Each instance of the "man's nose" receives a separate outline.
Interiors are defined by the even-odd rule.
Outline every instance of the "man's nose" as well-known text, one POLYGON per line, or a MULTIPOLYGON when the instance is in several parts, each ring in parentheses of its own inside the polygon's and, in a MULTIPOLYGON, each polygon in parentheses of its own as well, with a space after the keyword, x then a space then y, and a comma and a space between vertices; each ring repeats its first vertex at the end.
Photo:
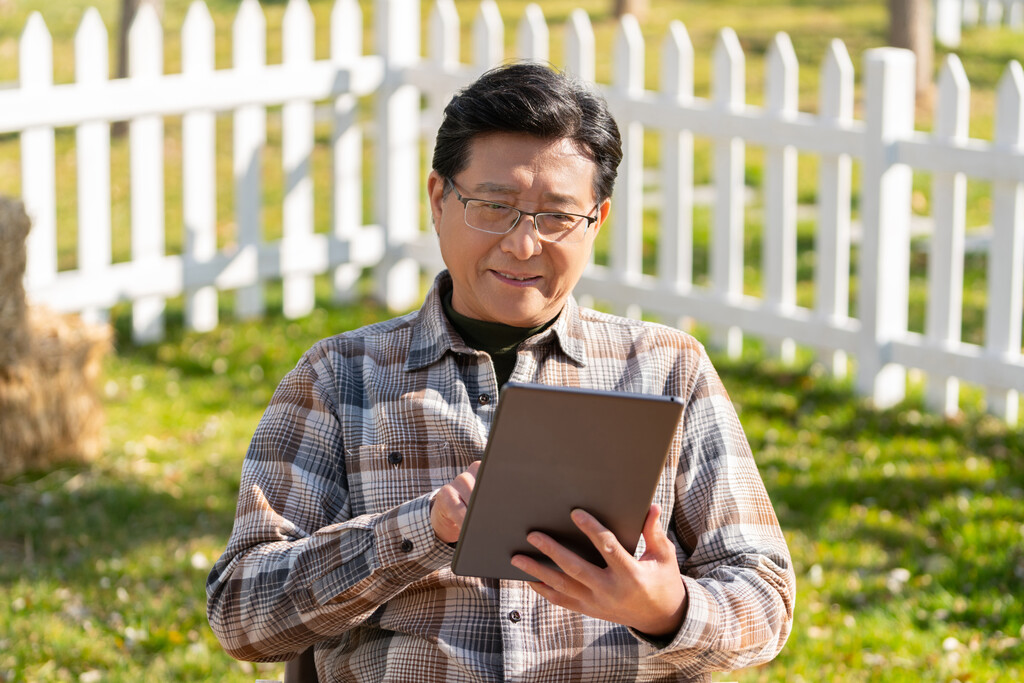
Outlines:
POLYGON ((526 260, 541 253, 542 247, 540 238, 536 226, 535 217, 523 215, 513 229, 503 237, 501 244, 503 250, 521 260, 526 260))

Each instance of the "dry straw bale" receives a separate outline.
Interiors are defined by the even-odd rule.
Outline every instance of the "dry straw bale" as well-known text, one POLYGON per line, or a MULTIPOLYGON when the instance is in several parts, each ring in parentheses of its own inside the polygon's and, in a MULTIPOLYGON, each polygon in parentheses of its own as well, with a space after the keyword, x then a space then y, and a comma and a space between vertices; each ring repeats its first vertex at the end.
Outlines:
POLYGON ((25 266, 24 240, 28 223, 20 204, 0 198, 0 339, 13 341, 11 345, 0 351, 0 479, 9 478, 29 469, 43 469, 67 460, 89 460, 99 455, 103 445, 103 413, 96 387, 103 357, 110 348, 112 336, 109 327, 85 324, 76 315, 58 314, 39 306, 26 307, 22 282, 25 266), (14 244, 16 235, 20 235, 20 248, 14 244))
POLYGON ((26 265, 26 238, 31 224, 20 202, 0 197, 0 366, 11 364, 24 355, 29 347, 26 320, 26 301, 23 281, 26 265))

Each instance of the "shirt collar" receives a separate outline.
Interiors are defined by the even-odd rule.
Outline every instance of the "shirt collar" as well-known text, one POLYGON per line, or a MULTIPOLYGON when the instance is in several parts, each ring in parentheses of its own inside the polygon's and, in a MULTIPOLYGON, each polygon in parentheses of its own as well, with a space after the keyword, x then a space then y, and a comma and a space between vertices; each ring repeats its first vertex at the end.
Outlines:
MULTIPOLYGON (((406 371, 418 370, 436 362, 448 351, 467 352, 472 351, 462 340, 444 314, 442 299, 443 293, 451 289, 452 283, 448 270, 443 270, 436 277, 413 326, 409 353, 405 366, 406 371)), ((583 328, 578 305, 571 295, 555 322, 545 331, 529 340, 530 345, 543 343, 552 334, 564 353, 579 365, 584 366, 588 363, 583 342, 583 328)))

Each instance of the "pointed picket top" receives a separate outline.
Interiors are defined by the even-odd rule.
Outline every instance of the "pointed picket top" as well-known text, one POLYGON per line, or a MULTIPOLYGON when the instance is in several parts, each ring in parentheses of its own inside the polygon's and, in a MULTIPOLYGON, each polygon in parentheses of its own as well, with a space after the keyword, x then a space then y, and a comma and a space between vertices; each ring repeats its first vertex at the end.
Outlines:
POLYGON ((625 14, 621 17, 615 36, 613 52, 613 76, 615 86, 633 96, 643 94, 645 67, 644 61, 645 53, 644 38, 637 18, 631 14, 625 14))
POLYGON ((733 29, 726 27, 719 32, 713 52, 713 75, 712 97, 713 101, 727 109, 733 109, 741 107, 745 101, 745 57, 737 35, 733 29))
POLYGON ((258 0, 242 0, 232 27, 233 44, 232 49, 234 68, 257 68, 266 64, 266 18, 258 0))
POLYGON ((796 112, 798 107, 798 80, 799 63, 789 35, 784 32, 777 32, 774 37, 767 53, 766 78, 766 105, 769 110, 785 114, 796 112))
POLYGON ((845 44, 840 39, 832 39, 829 44, 822 67, 819 110, 822 118, 840 121, 852 121, 854 104, 854 67, 845 44))
POLYGON ((593 28, 588 13, 580 8, 576 8, 570 14, 566 28, 565 67, 567 72, 586 82, 594 82, 596 78, 595 63, 595 38, 593 28))
POLYGON ((474 63, 477 68, 484 70, 497 65, 504 60, 504 26, 498 6, 494 0, 482 0, 473 24, 474 63))
POLYGON ((129 29, 129 73, 131 77, 152 77, 161 75, 163 70, 163 39, 162 28, 158 14, 154 6, 149 3, 142 3, 139 7, 129 29))
POLYGON ((454 67, 458 65, 460 53, 460 19, 454 0, 436 0, 429 16, 429 56, 432 60, 445 66, 454 67))
POLYGON ((1006 69, 997 86, 995 120, 995 142, 1001 145, 1019 148, 1024 146, 1024 70, 1019 62, 1014 60, 1009 62, 1006 69))
POLYGON ((314 58, 314 46, 315 34, 314 17, 308 0, 289 0, 282 21, 282 61, 286 63, 304 62, 312 62, 314 58))
POLYGON ((29 17, 20 39, 19 46, 19 71, 20 87, 24 90, 30 90, 47 87, 53 83, 53 45, 51 35, 42 16, 38 11, 34 11, 29 17))
POLYGON ((546 63, 549 59, 549 30, 541 7, 535 3, 530 3, 525 7, 523 16, 519 23, 517 31, 517 40, 518 56, 522 59, 546 63))
POLYGON ((694 52, 693 45, 685 26, 681 21, 673 20, 669 25, 668 31, 662 45, 661 89, 666 98, 678 104, 687 104, 692 102, 694 86, 693 68, 694 64, 694 52))
POLYGON ((207 72, 213 70, 215 60, 214 53, 215 31, 214 24, 210 13, 205 3, 201 0, 193 0, 189 7, 182 28, 182 72, 207 72))
POLYGON ((945 57, 939 76, 934 132, 936 136, 949 139, 966 140, 968 136, 970 89, 970 85, 960 59, 954 54, 950 53, 945 57))
POLYGON ((75 35, 74 41, 75 47, 75 78, 77 83, 92 83, 106 81, 109 77, 108 44, 108 33, 98 10, 91 6, 84 14, 75 35))

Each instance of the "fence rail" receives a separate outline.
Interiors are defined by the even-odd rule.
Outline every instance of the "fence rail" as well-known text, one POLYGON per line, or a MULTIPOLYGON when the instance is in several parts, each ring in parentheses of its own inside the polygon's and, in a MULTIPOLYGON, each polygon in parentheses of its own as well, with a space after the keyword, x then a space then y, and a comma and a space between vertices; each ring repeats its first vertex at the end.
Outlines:
MULTIPOLYGON (((712 54, 712 93, 707 99, 693 95, 694 50, 682 23, 672 22, 662 43, 660 84, 653 90, 644 82, 644 40, 635 19, 626 15, 616 29, 611 83, 599 84, 623 131, 624 156, 615 193, 608 264, 589 267, 577 292, 625 312, 701 320, 711 326, 714 342, 737 354, 743 333, 762 336, 786 359, 798 343, 817 349, 837 372, 845 372, 847 356, 856 359, 856 387, 881 407, 902 400, 908 367, 927 373, 929 401, 940 411, 957 410, 960 380, 983 385, 990 410, 1013 422, 1018 418, 1018 393, 1024 386, 1021 340, 1024 258, 1024 70, 1010 62, 998 87, 993 141, 967 136, 969 85, 956 56, 947 57, 939 76, 936 126, 929 134, 914 130, 914 65, 911 53, 887 48, 864 53, 863 120, 854 119, 854 69, 844 44, 834 40, 823 58, 818 114, 797 110, 798 63, 788 35, 778 33, 767 54, 763 107, 746 103, 745 57, 733 30, 721 31, 712 54), (961 334, 967 179, 991 183, 992 203, 984 345, 964 343, 961 334), (925 333, 907 331, 913 171, 930 173, 934 198, 925 333), (818 157, 813 309, 797 305, 797 175, 800 153, 818 157), (745 158, 749 146, 764 148, 762 292, 758 297, 744 292, 745 158), (713 199, 707 286, 694 279, 694 150, 697 139, 711 145, 713 199), (658 202, 645 186, 644 131, 660 136, 658 202), (644 271, 643 250, 644 211, 657 211, 657 265, 644 271), (859 203, 856 318, 849 317, 854 189, 859 203), (855 189, 852 170, 855 162, 862 173, 855 189)), ((76 35, 76 82, 54 85, 50 34, 38 13, 30 18, 20 41, 20 86, 0 91, 0 132, 20 136, 23 198, 33 221, 26 284, 32 300, 95 317, 118 301, 132 301, 134 336, 140 343, 162 338, 165 299, 185 294, 187 325, 200 331, 217 325, 218 291, 235 290, 239 315, 260 315, 267 280, 283 279, 285 315, 301 316, 313 309, 313 276, 330 272, 338 297, 350 293, 362 268, 373 267, 377 292, 393 308, 410 307, 419 298, 420 274, 443 265, 421 209, 421 164, 449 95, 483 70, 504 60, 504 25, 493 1, 483 1, 473 22, 472 64, 459 59, 460 19, 451 0, 439 0, 430 11, 425 55, 420 47, 419 0, 375 0, 375 55, 362 54, 362 12, 356 0, 337 0, 332 12, 330 57, 316 61, 312 52, 314 20, 306 0, 289 0, 282 26, 283 62, 266 64, 266 21, 257 0, 243 0, 233 26, 233 67, 213 68, 213 21, 202 2, 192 4, 182 28, 182 73, 163 74, 163 30, 155 13, 144 4, 130 30, 130 77, 109 81, 106 60, 107 31, 95 10, 88 10, 76 35), (78 260, 75 270, 58 270, 55 152, 56 128, 75 128, 78 174, 78 260), (130 121, 131 259, 112 263, 110 121, 130 121), (183 254, 166 253, 165 120, 182 116, 183 254), (268 108, 281 106, 282 222, 280 240, 267 240, 261 211, 268 108), (230 117, 235 227, 231 246, 217 247, 216 115, 230 117), (330 111, 331 219, 325 233, 314 226, 313 156, 316 106, 330 111), (373 149, 372 224, 362 224, 365 147, 373 149), (360 117, 363 96, 373 99, 373 121, 360 117)), ((565 70, 594 81, 596 43, 589 16, 576 9, 564 26, 565 70)), ((516 28, 517 58, 548 60, 551 36, 540 6, 530 5, 516 28)))

